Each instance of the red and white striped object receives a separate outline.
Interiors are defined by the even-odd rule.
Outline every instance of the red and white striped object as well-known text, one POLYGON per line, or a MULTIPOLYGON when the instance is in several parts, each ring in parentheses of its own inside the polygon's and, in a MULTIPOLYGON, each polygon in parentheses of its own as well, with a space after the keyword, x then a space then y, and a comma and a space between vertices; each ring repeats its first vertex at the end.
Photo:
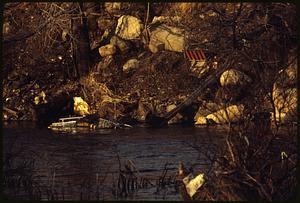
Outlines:
POLYGON ((206 59, 206 57, 204 53, 201 49, 196 49, 198 50, 186 50, 184 53, 185 57, 189 59, 191 61, 205 61, 206 59))

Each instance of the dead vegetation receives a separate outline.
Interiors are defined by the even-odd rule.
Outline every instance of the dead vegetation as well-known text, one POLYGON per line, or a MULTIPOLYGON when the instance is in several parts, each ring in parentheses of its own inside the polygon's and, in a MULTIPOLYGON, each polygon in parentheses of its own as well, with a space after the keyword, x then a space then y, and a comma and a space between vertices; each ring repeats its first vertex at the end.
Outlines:
POLYGON ((294 141, 296 134, 284 135, 278 132, 274 133, 269 131, 265 133, 263 129, 259 129, 253 130, 253 128, 258 128, 258 126, 254 126, 247 128, 239 126, 232 126, 229 131, 226 140, 226 144, 224 148, 216 154, 216 159, 212 160, 213 166, 207 176, 204 184, 192 198, 196 200, 220 200, 224 201, 263 200, 268 200, 266 201, 293 199, 296 197, 296 174, 297 148, 294 141))
MULTIPOLYGON (((297 122, 296 113, 297 93, 296 89, 297 79, 296 63, 297 57, 296 6, 291 3, 157 3, 150 4, 121 3, 120 7, 112 5, 108 8, 101 4, 99 13, 95 12, 105 23, 101 23, 102 27, 90 30, 92 48, 107 44, 113 34, 119 15, 132 15, 139 18, 144 22, 150 22, 156 16, 165 16, 167 25, 185 29, 186 49, 202 48, 206 54, 208 59, 205 65, 210 70, 224 59, 232 58, 231 67, 248 75, 253 81, 246 86, 221 86, 218 81, 211 85, 204 96, 197 99, 196 103, 212 103, 213 108, 209 108, 204 117, 218 109, 234 105, 243 104, 245 108, 240 123, 236 126, 229 121, 229 130, 224 151, 219 152, 220 157, 212 160, 214 164, 206 181, 194 198, 200 200, 285 200, 295 197, 296 174, 295 174, 297 158, 295 137, 296 131, 292 128, 287 126, 288 132, 281 124, 286 121, 286 125, 293 126, 297 122)), ((44 90, 48 96, 57 95, 61 85, 75 83, 78 89, 76 93, 82 95, 99 115, 111 119, 119 119, 128 115, 132 117, 140 106, 149 106, 159 114, 165 113, 167 105, 178 104, 200 85, 198 76, 202 69, 191 71, 189 65, 183 54, 164 50, 156 53, 150 53, 146 43, 134 40, 130 42, 131 48, 125 55, 118 50, 105 68, 98 68, 100 62, 105 62, 106 59, 100 58, 93 67, 88 68, 92 71, 77 82, 78 73, 73 64, 74 54, 72 41, 74 37, 70 31, 71 21, 83 17, 79 6, 71 3, 11 3, 6 5, 4 14, 4 47, 6 51, 4 55, 4 105, 15 119, 32 117, 29 111, 20 116, 17 112, 26 112, 24 105, 31 102, 35 95, 44 90), (121 71, 126 60, 137 57, 141 65, 137 70, 127 73, 121 71), (18 30, 25 31, 14 36, 10 36, 18 30), (55 85, 46 84, 55 80, 55 85)), ((120 171, 119 183, 128 179, 124 171, 120 171)), ((136 184, 135 178, 130 176, 128 185, 136 184)), ((128 190, 124 186, 118 186, 121 193, 128 190)), ((62 91, 69 92, 74 86, 70 85, 62 91)))

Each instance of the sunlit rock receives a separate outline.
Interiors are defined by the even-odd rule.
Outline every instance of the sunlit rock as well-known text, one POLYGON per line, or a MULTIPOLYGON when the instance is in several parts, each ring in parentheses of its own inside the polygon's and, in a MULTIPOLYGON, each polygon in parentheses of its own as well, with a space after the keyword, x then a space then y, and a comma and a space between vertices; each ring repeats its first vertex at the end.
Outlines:
POLYGON ((3 117, 3 120, 8 120, 9 117, 8 116, 4 111, 3 115, 2 119, 3 117))
POLYGON ((198 125, 206 125, 207 124, 207 120, 205 116, 199 116, 194 120, 196 121, 195 124, 198 125))
POLYGON ((207 12, 207 15, 210 17, 217 16, 217 13, 211 10, 207 12))
POLYGON ((102 57, 109 56, 115 54, 116 50, 116 47, 114 45, 110 44, 103 46, 99 48, 99 53, 102 57))
POLYGON ((157 23, 179 23, 181 21, 181 17, 179 16, 154 16, 153 21, 152 19, 152 24, 157 23))
POLYGON ((80 97, 75 97, 73 98, 74 102, 74 113, 80 115, 85 115, 89 114, 89 105, 80 97))
POLYGON ((139 63, 137 59, 131 59, 127 61, 123 66, 123 71, 126 72, 131 72, 129 71, 134 70, 138 68, 139 67, 139 63))
POLYGON ((110 44, 114 45, 114 46, 118 47, 118 48, 122 53, 126 53, 130 48, 130 43, 117 36, 113 36, 110 40, 110 44))
POLYGON ((295 120, 297 119, 297 88, 289 88, 287 89, 279 88, 277 84, 275 83, 273 87, 273 94, 272 94, 275 107, 275 113, 276 121, 281 122, 285 122, 295 120))
POLYGON ((192 62, 190 69, 193 74, 197 77, 200 78, 207 73, 210 69, 210 68, 206 63, 206 61, 198 61, 196 62, 192 62))
MULTIPOLYGON (((180 121, 183 117, 181 114, 177 113, 172 119, 168 121, 168 124, 172 124, 179 123, 180 121)), ((168 105, 166 108, 166 111, 168 112, 172 111, 175 107, 176 109, 176 105, 174 104, 170 104, 172 105, 168 105)))
POLYGON ((62 37, 62 41, 65 41, 63 42, 67 41, 67 37, 69 34, 68 30, 67 29, 63 29, 61 36, 62 37))
POLYGON ((218 124, 224 124, 230 122, 236 122, 240 120, 243 114, 244 106, 242 105, 231 105, 224 109, 221 109, 217 111, 206 116, 207 119, 212 121, 218 124))
POLYGON ((217 104, 213 102, 209 102, 203 101, 201 105, 200 105, 196 114, 194 118, 195 122, 196 120, 196 124, 198 124, 202 123, 206 124, 206 119, 204 119, 207 115, 212 113, 215 112, 220 109, 220 106, 217 104))
POLYGON ((165 25, 160 25, 151 31, 150 36, 149 48, 151 52, 155 53, 161 50, 166 50, 178 52, 182 52, 183 51, 185 46, 184 31, 183 29, 178 28, 165 25))
POLYGON ((104 4, 105 10, 109 13, 114 14, 119 12, 121 9, 121 2, 107 2, 104 4))
POLYGON ((220 77, 220 82, 221 86, 236 85, 244 85, 251 82, 252 81, 251 78, 242 72, 235 69, 231 69, 224 71, 220 77))
POLYGON ((139 35, 140 36, 143 29, 143 25, 141 21, 137 18, 133 16, 126 15, 122 15, 118 20, 118 23, 116 29, 115 34, 120 37, 127 40, 139 39, 139 35))
POLYGON ((35 106, 36 105, 40 104, 39 103, 39 96, 36 96, 34 99, 35 106))
POLYGON ((193 197, 193 196, 197 191, 204 183, 204 175, 205 174, 201 173, 195 177, 194 178, 192 174, 190 174, 183 179, 183 182, 186 188, 186 190, 189 196, 192 197, 193 197))
POLYGON ((11 26, 9 22, 4 22, 3 25, 3 31, 2 31, 4 35, 8 34, 11 30, 11 26))
POLYGON ((46 93, 45 95, 44 91, 43 91, 39 93, 39 95, 34 98, 34 101, 35 105, 42 104, 43 103, 47 103, 46 97, 46 93))

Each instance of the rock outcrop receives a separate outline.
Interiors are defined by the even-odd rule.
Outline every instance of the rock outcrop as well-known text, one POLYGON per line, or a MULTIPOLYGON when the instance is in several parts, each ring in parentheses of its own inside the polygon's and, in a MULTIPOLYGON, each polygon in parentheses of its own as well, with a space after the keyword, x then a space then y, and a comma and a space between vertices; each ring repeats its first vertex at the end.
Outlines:
POLYGON ((137 18, 133 16, 125 15, 123 15, 118 19, 118 23, 115 32, 116 35, 126 40, 130 40, 139 39, 140 36, 143 29, 143 25, 141 21, 137 18))
POLYGON ((179 28, 169 26, 162 24, 155 28, 150 32, 150 37, 149 48, 152 53, 155 53, 162 50, 166 50, 170 51, 181 52, 184 50, 185 46, 184 30, 179 28))

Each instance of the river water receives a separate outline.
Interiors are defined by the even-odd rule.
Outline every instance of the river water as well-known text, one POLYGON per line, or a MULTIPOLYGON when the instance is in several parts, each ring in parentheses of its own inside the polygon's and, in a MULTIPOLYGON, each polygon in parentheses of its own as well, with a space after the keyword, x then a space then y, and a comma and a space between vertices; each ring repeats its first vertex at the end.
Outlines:
POLYGON ((206 155, 212 156, 216 148, 222 145, 224 130, 191 127, 173 126, 157 129, 141 127, 135 127, 131 129, 67 132, 56 132, 45 128, 41 128, 32 123, 21 122, 4 124, 3 131, 4 169, 6 176, 5 192, 11 199, 74 200, 173 200, 183 200, 174 183, 174 178, 178 169, 178 165, 181 161, 187 168, 191 168, 194 174, 205 173, 209 168, 210 162, 206 155), (122 193, 122 183, 120 186, 120 171, 126 171, 126 163, 134 171, 135 183, 141 185, 132 188, 122 193), (143 180, 149 184, 142 184, 143 180))

